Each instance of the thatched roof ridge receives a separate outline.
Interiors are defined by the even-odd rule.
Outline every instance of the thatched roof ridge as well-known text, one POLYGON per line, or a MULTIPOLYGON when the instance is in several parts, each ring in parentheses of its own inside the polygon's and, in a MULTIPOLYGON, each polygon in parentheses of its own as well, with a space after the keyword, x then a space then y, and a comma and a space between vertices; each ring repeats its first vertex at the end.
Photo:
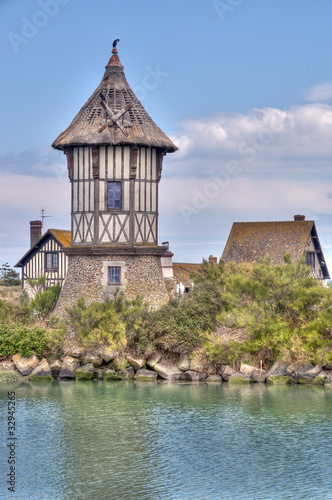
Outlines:
POLYGON ((113 49, 113 55, 107 66, 103 79, 98 87, 81 109, 67 129, 59 135, 52 145, 56 149, 64 150, 68 147, 77 146, 100 145, 132 145, 161 148, 166 152, 173 152, 178 149, 173 143, 151 119, 127 82, 122 65, 117 55, 117 51, 113 49), (109 117, 103 108, 101 95, 105 97, 105 102, 114 113, 124 109, 127 105, 131 105, 130 109, 123 114, 119 121, 128 135, 125 135, 115 123, 99 132, 103 124, 109 122, 109 117))

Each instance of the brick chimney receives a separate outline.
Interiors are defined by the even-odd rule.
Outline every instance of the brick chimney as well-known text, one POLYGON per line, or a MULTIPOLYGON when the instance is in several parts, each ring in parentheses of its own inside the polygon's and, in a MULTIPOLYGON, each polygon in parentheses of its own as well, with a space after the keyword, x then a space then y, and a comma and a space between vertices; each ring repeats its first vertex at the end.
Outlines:
POLYGON ((305 215, 301 215, 297 214, 299 215, 294 215, 294 221, 305 221, 305 215))
POLYGON ((211 255, 209 257, 209 263, 213 263, 217 264, 218 260, 218 258, 211 255))
POLYGON ((30 248, 34 247, 41 237, 42 233, 42 222, 38 220, 34 221, 30 221, 30 248))

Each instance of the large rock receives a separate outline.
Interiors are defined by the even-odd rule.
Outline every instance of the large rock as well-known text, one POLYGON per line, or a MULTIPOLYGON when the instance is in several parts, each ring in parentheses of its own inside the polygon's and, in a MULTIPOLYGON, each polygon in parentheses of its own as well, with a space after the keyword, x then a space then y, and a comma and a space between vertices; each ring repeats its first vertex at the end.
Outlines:
POLYGON ((268 375, 266 382, 267 384, 280 385, 284 385, 293 384, 294 382, 293 378, 289 376, 284 375, 280 375, 272 374, 273 375, 268 375))
POLYGON ((287 367, 291 364, 289 361, 279 360, 274 363, 269 372, 269 375, 278 375, 283 376, 287 375, 287 367))
MULTIPOLYGON (((286 371, 286 375, 289 375, 295 377, 302 377, 306 375, 307 375, 307 373, 313 369, 314 369, 314 366, 310 363, 304 363, 301 361, 297 361, 288 365, 286 371)), ((311 381, 314 377, 314 375, 311 375, 311 381)))
POLYGON ((206 378, 205 382, 210 383, 221 383, 222 381, 222 379, 220 375, 210 375, 206 378))
POLYGON ((215 368, 213 364, 207 361, 206 357, 203 356, 199 353, 195 352, 191 355, 190 364, 190 370, 196 371, 202 373, 210 374, 214 374, 215 372, 215 368))
POLYGON ((262 370, 257 368, 250 365, 244 364, 242 363, 240 367, 240 373, 245 374, 249 374, 254 382, 263 383, 264 383, 268 375, 267 371, 262 369, 262 370))
POLYGON ((12 359, 13 363, 14 363, 16 368, 22 375, 26 376, 31 374, 33 370, 37 367, 39 363, 39 358, 35 355, 31 356, 27 358, 21 357, 22 356, 18 353, 19 354, 14 355, 12 359))
POLYGON ((322 372, 322 366, 320 365, 316 365, 306 373, 306 375, 315 377, 322 372))
POLYGON ((133 367, 132 366, 128 366, 123 372, 124 376, 125 379, 130 380, 128 379, 133 379, 135 376, 135 371, 133 367))
POLYGON ((78 367, 75 372, 75 380, 91 380, 94 376, 95 372, 95 368, 93 364, 91 363, 86 364, 86 365, 78 367))
POLYGON ((320 385, 324 385, 327 381, 327 376, 325 372, 323 371, 321 371, 314 379, 312 382, 313 384, 320 385))
POLYGON ((62 364, 63 364, 60 359, 54 359, 56 360, 52 360, 50 364, 50 368, 52 373, 53 378, 58 378, 61 370, 62 368, 62 364))
POLYGON ((150 381, 155 382, 157 379, 157 374, 155 371, 143 369, 140 369, 136 372, 135 376, 135 380, 137 381, 150 382, 150 381))
POLYGON ((98 352, 98 356, 100 356, 105 363, 109 363, 115 359, 119 355, 118 351, 115 350, 110 348, 106 348, 98 352))
POLYGON ((188 371, 181 373, 180 379, 182 380, 189 381, 204 381, 206 378, 206 374, 204 373, 197 372, 192 370, 188 370, 188 371))
POLYGON ((9 361, 3 361, 1 362, 0 363, 0 372, 5 371, 11 371, 15 370, 15 364, 13 362, 9 361))
POLYGON ((104 372, 103 376, 103 380, 105 381, 114 380, 123 380, 124 378, 124 374, 114 370, 110 369, 106 369, 104 372))
POLYGON ((147 367, 148 366, 153 369, 154 369, 155 365, 159 362, 161 358, 161 354, 159 353, 155 353, 150 357, 146 360, 147 367))
POLYGON ((240 373, 236 372, 238 373, 233 373, 229 378, 228 383, 231 384, 247 384, 253 382, 252 378, 250 374, 246 374, 240 373))
POLYGON ((154 370, 158 375, 164 379, 171 380, 175 380, 179 379, 182 373, 177 367, 168 363, 164 362, 159 362, 154 366, 154 370))
POLYGON ((48 362, 45 358, 43 358, 38 365, 32 372, 30 375, 30 378, 36 381, 40 380, 41 381, 53 380, 53 379, 50 366, 48 362))
POLYGON ((127 358, 127 360, 131 366, 133 366, 134 369, 137 370, 141 369, 146 363, 146 359, 142 356, 136 356, 128 355, 127 358))
POLYGON ((221 376, 224 381, 228 381, 231 375, 232 375, 238 372, 228 365, 224 365, 221 367, 220 374, 221 376))
POLYGON ((103 360, 101 356, 93 355, 86 355, 81 357, 81 361, 83 365, 91 364, 95 367, 99 367, 103 364, 103 360))
POLYGON ((189 356, 186 354, 182 354, 184 355, 181 355, 179 360, 178 367, 179 370, 184 372, 189 370, 190 368, 190 363, 189 356))
POLYGON ((71 356, 65 356, 59 376, 61 378, 75 378, 75 372, 79 365, 79 360, 71 356))
POLYGON ((330 371, 326 371, 324 372, 326 377, 325 382, 325 383, 330 384, 332 383, 332 372, 330 371))
POLYGON ((70 342, 66 344, 63 349, 63 355, 67 357, 68 356, 76 358, 78 358, 83 355, 84 349, 84 348, 79 346, 76 344, 72 342, 70 342))

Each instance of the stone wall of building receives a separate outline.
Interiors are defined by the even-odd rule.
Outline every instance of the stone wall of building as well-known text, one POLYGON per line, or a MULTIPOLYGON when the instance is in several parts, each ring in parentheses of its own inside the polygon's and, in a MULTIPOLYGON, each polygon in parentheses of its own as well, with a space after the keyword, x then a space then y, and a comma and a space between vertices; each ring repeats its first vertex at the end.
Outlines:
POLYGON ((86 304, 96 301, 100 302, 111 298, 119 287, 124 293, 125 298, 134 299, 139 293, 153 310, 163 304, 168 302, 169 296, 164 280, 159 256, 149 255, 134 256, 114 255, 100 256, 80 255, 68 257, 68 270, 58 303, 54 311, 54 316, 61 317, 66 316, 66 308, 74 306, 80 297, 84 297, 86 304), (109 266, 121 266, 121 287, 109 286, 107 282, 109 266))

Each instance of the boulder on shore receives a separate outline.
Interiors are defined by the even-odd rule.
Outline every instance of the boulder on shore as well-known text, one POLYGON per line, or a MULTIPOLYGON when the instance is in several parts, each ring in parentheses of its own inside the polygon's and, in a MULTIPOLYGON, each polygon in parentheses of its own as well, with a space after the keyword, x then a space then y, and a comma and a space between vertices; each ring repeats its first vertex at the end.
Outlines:
POLYGON ((191 370, 189 370, 181 374, 180 378, 181 380, 190 381, 203 381, 206 379, 206 375, 207 374, 198 372, 191 370))
MULTIPOLYGON (((289 364, 286 370, 286 375, 294 376, 297 377, 301 377, 306 376, 308 372, 311 372, 314 368, 314 366, 310 363, 305 363, 301 361, 297 361, 290 364, 289 364)), ((311 378, 311 381, 314 377, 314 375, 309 375, 307 376, 311 378)))
POLYGON ((182 354, 184 355, 181 355, 179 360, 178 367, 179 370, 184 372, 189 370, 190 368, 190 363, 189 356, 186 354, 182 354))
POLYGON ((324 385, 327 381, 327 376, 325 372, 323 371, 321 371, 314 379, 312 382, 313 384, 320 385, 324 385))
POLYGON ((221 376, 224 381, 228 381, 231 375, 237 373, 231 366, 227 365, 223 365, 221 368, 220 373, 221 376))
POLYGON ((81 361, 83 365, 91 364, 95 367, 99 367, 103 364, 103 360, 101 356, 93 355, 86 355, 81 357, 81 361))
POLYGON ((124 378, 124 374, 111 369, 106 369, 104 372, 103 376, 103 380, 105 381, 116 380, 123 380, 124 378))
POLYGON ((274 363, 269 372, 269 375, 273 375, 286 376, 287 374, 287 367, 291 364, 289 361, 279 360, 274 363))
POLYGON ((222 381, 222 379, 220 375, 210 375, 206 378, 205 382, 210 383, 221 383, 222 381))
POLYGON ((269 373, 265 370, 257 368, 253 366, 242 363, 240 369, 240 373, 247 374, 249 374, 254 382, 263 383, 264 383, 269 373))
POLYGON ((93 364, 91 363, 86 364, 86 365, 78 367, 75 372, 75 380, 91 380, 94 376, 95 372, 95 368, 93 364))
POLYGON ((79 365, 79 360, 71 356, 65 356, 59 376, 61 378, 75 378, 75 372, 79 365))
POLYGON ((155 365, 159 362, 161 358, 161 354, 159 353, 155 353, 146 360, 147 367, 148 366, 153 369, 154 369, 155 365))
POLYGON ((63 364, 60 359, 55 359, 50 363, 50 367, 52 375, 54 378, 58 378, 61 370, 62 368, 62 364, 63 364))
POLYGON ((15 370, 15 364, 13 362, 9 361, 3 361, 1 362, 0 363, 0 372, 5 371, 11 371, 15 370))
POLYGON ((276 385, 284 385, 293 384, 294 382, 293 378, 285 375, 283 375, 269 374, 267 378, 266 379, 266 383, 276 385))
POLYGON ((178 380, 180 377, 182 373, 177 367, 178 366, 171 365, 164 361, 157 363, 154 367, 154 371, 162 378, 168 380, 178 380))
POLYGON ((29 377, 35 381, 49 381, 53 380, 53 379, 50 366, 48 362, 45 358, 43 358, 38 365, 32 372, 29 377))
POLYGON ((108 363, 114 360, 119 355, 118 351, 108 348, 106 348, 98 352, 98 357, 101 357, 104 362, 107 363, 108 363))
POLYGON ((141 368, 146 364, 146 360, 143 356, 129 355, 127 356, 127 360, 132 367, 136 370, 142 369, 141 368))
POLYGON ((229 378, 228 383, 231 384, 247 384, 253 382, 252 378, 250 374, 246 374, 235 372, 237 373, 233 373, 229 378))
POLYGON ((135 380, 137 381, 150 382, 155 382, 157 379, 157 374, 155 371, 144 369, 140 369, 136 372, 135 376, 135 380))
POLYGON ((83 355, 84 349, 84 348, 79 346, 76 344, 72 342, 68 342, 63 348, 63 355, 67 357, 68 356, 76 358, 78 358, 83 355))
POLYGON ((38 365, 39 364, 39 360, 37 356, 35 355, 31 356, 27 358, 21 357, 22 356, 18 353, 18 354, 14 355, 12 359, 13 363, 14 363, 16 368, 21 374, 25 376, 30 375, 33 371, 38 365))

